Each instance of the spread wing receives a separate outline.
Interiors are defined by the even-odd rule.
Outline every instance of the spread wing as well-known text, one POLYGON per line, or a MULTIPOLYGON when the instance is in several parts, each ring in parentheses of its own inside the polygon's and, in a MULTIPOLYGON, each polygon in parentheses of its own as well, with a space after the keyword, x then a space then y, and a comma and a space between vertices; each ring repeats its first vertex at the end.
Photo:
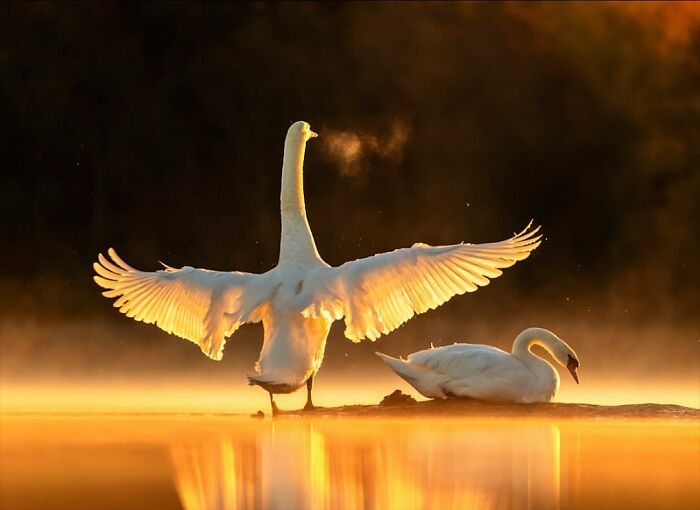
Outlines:
POLYGON ((164 270, 153 272, 140 271, 128 265, 110 248, 108 252, 111 261, 99 253, 98 260, 93 266, 96 273, 94 280, 101 288, 108 289, 101 294, 109 298, 117 298, 113 305, 122 313, 138 321, 155 324, 165 331, 191 341, 199 346, 204 354, 217 361, 222 358, 226 338, 235 332, 242 322, 255 322, 254 311, 259 293, 254 284, 259 275, 236 272, 222 272, 186 267, 176 269, 168 267, 164 270))
POLYGON ((345 318, 345 336, 356 342, 366 338, 373 340, 395 329, 415 315, 437 307, 456 295, 475 291, 503 273, 501 269, 506 268, 527 257, 540 243, 539 227, 531 230, 531 223, 523 231, 504 241, 482 244, 461 244, 434 247, 422 244, 349 262, 336 268, 323 268, 315 275, 307 301, 301 305, 303 315, 307 317, 323 316, 336 319, 345 318))

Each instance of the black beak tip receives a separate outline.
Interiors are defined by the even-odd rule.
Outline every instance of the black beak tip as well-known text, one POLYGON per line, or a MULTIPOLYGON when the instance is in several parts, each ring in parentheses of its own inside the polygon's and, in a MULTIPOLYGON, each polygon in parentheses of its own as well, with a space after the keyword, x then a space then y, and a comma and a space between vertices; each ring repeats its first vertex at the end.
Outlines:
POLYGON ((578 385, 580 382, 579 377, 577 372, 576 367, 569 367, 569 370, 572 376, 578 385))
POLYGON ((577 372, 577 369, 580 365, 577 359, 569 355, 568 358, 567 368, 578 385, 580 382, 577 372))

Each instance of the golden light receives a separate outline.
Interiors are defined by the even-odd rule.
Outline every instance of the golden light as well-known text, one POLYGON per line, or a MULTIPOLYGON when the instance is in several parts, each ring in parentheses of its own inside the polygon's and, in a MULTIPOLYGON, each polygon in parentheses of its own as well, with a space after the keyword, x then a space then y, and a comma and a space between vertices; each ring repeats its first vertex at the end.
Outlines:
POLYGON ((266 508, 402 508, 480 509, 501 508, 681 508, 700 502, 700 446, 697 420, 666 421, 650 420, 599 420, 467 419, 315 419, 256 420, 240 417, 204 416, 3 416, 0 450, 3 465, 13 465, 0 479, 3 506, 13 509, 20 500, 57 509, 111 503, 106 508, 128 507, 136 501, 155 509, 180 505, 187 510, 266 508), (31 490, 37 479, 42 480, 42 491, 31 490))

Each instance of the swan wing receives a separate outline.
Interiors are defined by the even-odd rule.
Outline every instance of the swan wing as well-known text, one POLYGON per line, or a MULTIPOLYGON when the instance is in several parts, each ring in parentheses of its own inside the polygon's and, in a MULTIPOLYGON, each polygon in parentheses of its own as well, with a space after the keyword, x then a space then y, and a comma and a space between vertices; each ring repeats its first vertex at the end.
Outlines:
POLYGON ((497 371, 502 367, 510 365, 509 361, 510 355, 500 349, 491 346, 475 344, 455 344, 449 346, 427 349, 409 355, 406 361, 412 365, 416 365, 451 378, 478 377, 492 371, 497 371))
POLYGON ((407 362, 413 369, 431 374, 431 380, 438 383, 439 391, 434 393, 492 401, 522 401, 522 397, 527 394, 532 382, 532 372, 520 361, 508 353, 491 346, 472 344, 457 344, 452 346, 431 349, 412 354, 408 357, 407 362))
POLYGON ((445 246, 432 246, 421 244, 349 262, 335 268, 321 268, 311 279, 311 292, 301 307, 303 316, 310 317, 345 318, 345 335, 355 343, 367 338, 373 340, 397 328, 415 315, 437 307, 456 295, 475 291, 503 273, 501 269, 506 268, 527 257, 540 243, 539 227, 533 229, 530 223, 523 231, 504 241, 482 244, 460 244, 445 246))
POLYGON ((258 293, 254 288, 254 284, 259 275, 236 272, 222 272, 184 267, 177 269, 166 266, 164 270, 148 272, 138 270, 126 264, 111 247, 108 251, 109 259, 100 254, 93 266, 96 273, 93 280, 105 290, 102 294, 109 298, 117 298, 113 305, 121 312, 135 320, 155 324, 163 330, 197 344, 205 355, 215 360, 221 360, 226 338, 235 332, 243 322, 257 322, 254 311, 258 293))

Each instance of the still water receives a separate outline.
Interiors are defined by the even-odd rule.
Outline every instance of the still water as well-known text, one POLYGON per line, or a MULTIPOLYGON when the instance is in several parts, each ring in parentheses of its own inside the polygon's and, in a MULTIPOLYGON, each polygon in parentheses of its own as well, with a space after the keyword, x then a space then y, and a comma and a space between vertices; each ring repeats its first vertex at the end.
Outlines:
POLYGON ((177 509, 196 510, 271 509, 553 509, 600 508, 661 509, 700 508, 700 422, 696 420, 668 421, 640 420, 597 420, 414 419, 308 419, 256 420, 245 417, 196 415, 124 416, 88 415, 59 416, 3 415, 0 424, 0 508, 5 509, 177 509))

